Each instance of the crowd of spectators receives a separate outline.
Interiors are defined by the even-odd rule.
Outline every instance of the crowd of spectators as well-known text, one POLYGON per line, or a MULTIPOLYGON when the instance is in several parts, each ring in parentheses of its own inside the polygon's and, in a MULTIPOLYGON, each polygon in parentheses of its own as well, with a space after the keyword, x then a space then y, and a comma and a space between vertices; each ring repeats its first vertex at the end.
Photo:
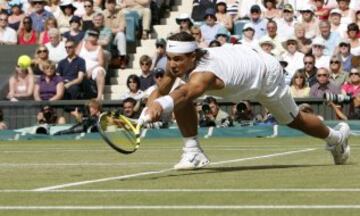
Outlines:
MULTIPOLYGON (((192 12, 180 14, 176 19, 178 29, 170 34, 183 31, 193 35, 200 48, 207 48, 240 44, 264 51, 276 57, 282 65, 286 82, 290 87, 291 94, 295 97, 323 97, 324 93, 351 94, 355 97, 360 90, 360 0, 305 0, 301 1, 287 0, 194 0, 192 12)), ((142 21, 142 39, 150 38, 152 13, 157 13, 152 5, 171 4, 167 1, 133 0, 93 0, 62 1, 30 0, 29 4, 18 0, 4 1, 0 6, 2 10, 0 17, 0 44, 38 44, 31 69, 25 70, 16 67, 15 73, 11 78, 8 99, 14 101, 31 98, 38 100, 48 100, 90 98, 102 99, 108 67, 113 57, 121 58, 121 68, 126 68, 126 25, 125 14, 136 11, 142 21)), ((166 66, 166 39, 158 38, 155 43, 153 56, 143 55, 138 62, 142 75, 131 74, 127 79, 128 91, 120 93, 122 101, 132 97, 137 102, 143 102, 162 77, 166 66)))

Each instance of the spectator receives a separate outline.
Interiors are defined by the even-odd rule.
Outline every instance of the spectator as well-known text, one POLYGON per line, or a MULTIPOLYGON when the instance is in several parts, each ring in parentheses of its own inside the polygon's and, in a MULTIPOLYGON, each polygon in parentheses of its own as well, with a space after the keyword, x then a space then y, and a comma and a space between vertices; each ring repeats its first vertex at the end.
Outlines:
POLYGON ((253 124, 254 120, 254 115, 250 102, 245 100, 244 101, 240 101, 238 104, 234 104, 231 109, 230 118, 231 118, 233 122, 237 122, 241 124, 241 126, 243 126, 253 124))
POLYGON ((358 69, 357 68, 353 68, 349 74, 350 80, 349 78, 349 82, 342 85, 341 89, 341 93, 353 96, 358 95, 360 92, 360 73, 358 69))
POLYGON ((130 97, 138 101, 142 100, 144 97, 144 93, 140 88, 141 83, 140 79, 137 75, 133 74, 128 76, 127 80, 126 84, 127 82, 128 91, 127 91, 121 95, 120 99, 123 100, 130 97))
POLYGON ((217 0, 216 3, 216 16, 217 22, 225 27, 228 31, 232 31, 233 27, 233 22, 232 17, 228 14, 227 13, 227 5, 226 0, 217 0))
POLYGON ((49 0, 49 5, 45 7, 46 10, 52 13, 55 19, 58 19, 61 15, 63 13, 60 7, 60 0, 49 0))
POLYGON ((194 0, 193 3, 192 13, 191 16, 194 21, 199 22, 203 22, 204 20, 205 14, 207 9, 210 8, 215 8, 216 0, 194 0))
POLYGON ((68 56, 64 59, 59 62, 57 70, 58 74, 64 79, 64 86, 65 90, 64 99, 71 99, 69 100, 77 99, 81 99, 80 95, 81 91, 81 85, 85 75, 86 70, 85 61, 84 59, 76 55, 76 41, 68 40, 65 45, 68 56))
POLYGON ((274 20, 274 19, 282 17, 281 16, 281 11, 277 9, 276 4, 277 4, 277 0, 263 0, 263 4, 265 8, 263 16, 268 19, 270 20, 274 20))
POLYGON ((23 5, 20 0, 13 0, 9 2, 9 4, 11 8, 11 14, 8 18, 8 21, 9 27, 13 28, 16 31, 18 31, 19 27, 21 23, 21 22, 25 16, 22 10, 22 5, 23 5))
POLYGON ((304 67, 303 61, 304 55, 304 54, 298 51, 298 42, 294 36, 293 37, 289 37, 287 40, 282 43, 282 45, 286 51, 285 52, 282 56, 285 61, 289 63, 288 64, 286 68, 286 71, 290 73, 291 76, 293 76, 297 70, 304 67))
POLYGON ((221 43, 219 41, 215 40, 211 41, 209 44, 209 48, 218 47, 222 46, 221 45, 221 43))
POLYGON ((157 39, 155 44, 156 48, 156 50, 155 54, 152 59, 152 65, 151 70, 153 70, 155 68, 161 68, 165 70, 166 68, 167 59, 166 52, 166 40, 162 38, 158 39, 157 39))
POLYGON ((0 14, 0 45, 15 45, 17 42, 16 34, 15 30, 8 26, 8 16, 6 13, 2 12, 0 14))
POLYGON ((244 45, 249 46, 255 49, 259 49, 259 42, 258 40, 254 38, 255 32, 254 26, 250 23, 246 23, 244 26, 243 31, 243 36, 240 42, 244 45))
POLYGON ((263 18, 262 17, 261 13, 261 9, 259 5, 253 5, 250 10, 250 23, 254 26, 255 32, 255 39, 259 39, 264 36, 266 35, 266 30, 267 20, 263 18))
POLYGON ((32 22, 32 27, 36 33, 40 33, 40 32, 44 31, 45 27, 44 25, 46 20, 50 17, 53 17, 53 14, 44 9, 46 2, 46 0, 31 0, 30 2, 34 10, 30 15, 32 22))
MULTIPOLYGON (((102 46, 104 54, 105 60, 104 64, 104 68, 107 68, 107 64, 108 64, 111 58, 110 49, 111 48, 112 32, 110 28, 105 27, 105 23, 104 16, 102 13, 98 13, 94 15, 93 20, 94 28, 99 31, 99 37, 97 43, 97 44, 102 46)), ((86 36, 84 37, 87 37, 87 33, 86 36)))
POLYGON ((347 33, 349 40, 350 45, 351 47, 351 51, 350 51, 353 56, 360 56, 360 40, 358 37, 359 31, 360 33, 359 26, 356 25, 358 24, 352 23, 348 25, 347 29, 347 33))
POLYGON ((349 73, 352 67, 352 55, 350 52, 350 44, 347 40, 343 40, 339 43, 338 50, 338 54, 340 57, 342 62, 343 70, 349 73))
POLYGON ((330 62, 330 67, 329 65, 330 73, 330 79, 334 84, 340 88, 348 79, 348 73, 344 72, 342 68, 341 59, 339 56, 335 55, 331 57, 330 62))
POLYGON ((318 37, 314 39, 312 45, 312 52, 316 59, 316 65, 314 65, 318 68, 325 67, 323 68, 328 68, 329 66, 330 57, 323 54, 325 47, 325 41, 320 37, 318 37))
POLYGON ((81 18, 77 16, 73 16, 70 20, 70 31, 64 33, 63 35, 66 40, 71 40, 78 44, 83 40, 85 34, 81 29, 81 18))
POLYGON ((304 57, 303 61, 304 63, 304 68, 297 70, 300 72, 304 73, 306 77, 308 83, 311 88, 317 81, 316 78, 317 69, 315 66, 315 56, 314 56, 311 54, 306 54, 304 57))
POLYGON ((262 0, 240 0, 238 6, 238 18, 242 19, 246 19, 252 16, 250 11, 252 6, 257 5, 262 9, 260 10, 265 10, 264 6, 263 8, 262 0))
MULTIPOLYGON (((111 29, 111 31, 114 37, 113 44, 116 45, 117 51, 115 56, 119 56, 120 60, 120 68, 125 70, 127 63, 126 38, 125 33, 126 22, 125 17, 122 11, 116 9, 116 0, 107 0, 106 3, 106 10, 104 11, 105 21, 105 27, 109 29, 111 29)), ((101 37, 101 29, 100 31, 100 39, 101 37)))
MULTIPOLYGON (((102 99, 105 86, 105 78, 106 72, 104 67, 105 61, 104 52, 102 48, 98 43, 99 35, 100 35, 98 30, 94 29, 95 30, 88 30, 87 32, 88 36, 84 39, 86 40, 80 44, 77 48, 77 52, 78 56, 82 57, 86 62, 86 75, 88 80, 92 80, 96 82, 96 86, 97 92, 93 92, 91 93, 96 93, 97 97, 97 101, 102 99)), ((88 88, 92 89, 90 84, 94 82, 89 82, 88 88)), ((91 92, 89 89, 88 93, 91 92)), ((86 90, 83 91, 86 92, 86 90)))
POLYGON ((16 66, 14 75, 10 77, 9 82, 9 91, 7 97, 10 101, 28 100, 32 99, 32 97, 34 89, 34 78, 30 71, 31 70, 30 68, 26 69, 23 69, 18 66, 16 66))
POLYGON ((181 32, 183 31, 188 33, 191 34, 191 28, 193 25, 193 23, 191 18, 188 13, 183 13, 181 14, 176 18, 176 22, 179 26, 179 31, 177 32, 181 32))
POLYGON ((331 24, 331 32, 336 32, 341 36, 339 37, 344 38, 346 34, 347 26, 341 23, 341 21, 342 15, 340 10, 336 8, 332 10, 331 9, 330 16, 329 20, 331 24))
POLYGON ((5 13, 8 14, 11 12, 11 8, 9 2, 10 4, 10 0, 6 0, 8 1, 1 1, 0 4, 0 11, 5 13))
POLYGON ((266 38, 271 40, 275 45, 274 50, 272 51, 274 55, 279 56, 285 51, 283 48, 281 43, 284 39, 279 36, 277 32, 277 25, 275 21, 270 20, 267 24, 267 34, 264 36, 262 37, 266 37, 266 38))
POLYGON ((309 97, 310 92, 310 88, 307 83, 305 74, 299 71, 296 71, 291 80, 290 87, 290 91, 291 95, 295 98, 300 98, 309 97))
POLYGON ((157 89, 160 84, 160 81, 161 83, 163 76, 164 78, 165 70, 161 68, 155 68, 153 71, 154 76, 153 74, 153 76, 155 81, 155 84, 146 89, 146 91, 144 93, 146 98, 149 97, 154 90, 157 89))
POLYGON ((340 92, 340 88, 335 85, 330 81, 329 76, 329 72, 327 68, 319 68, 316 74, 317 83, 312 86, 310 92, 310 96, 315 97, 323 98, 324 94, 326 93, 339 94, 340 92))
POLYGON ((124 12, 125 14, 130 12, 133 11, 137 12, 140 17, 142 21, 143 32, 142 35, 142 39, 148 39, 149 37, 151 21, 151 15, 150 4, 150 0, 144 0, 140 1, 134 0, 124 0, 125 8, 124 7, 124 12))
POLYGON ((341 39, 339 34, 336 32, 331 32, 330 29, 330 22, 326 20, 327 21, 320 21, 319 24, 320 33, 319 37, 323 39, 325 43, 324 42, 325 47, 324 51, 324 55, 330 56, 333 55, 336 47, 339 43, 341 39))
POLYGON ((278 32, 279 36, 283 38, 287 38, 293 36, 294 36, 295 26, 295 25, 297 22, 295 19, 293 7, 292 8, 291 4, 285 4, 282 12, 283 16, 275 20, 280 31, 278 32))
POLYGON ((45 22, 45 26, 44 31, 41 32, 39 36, 39 39, 38 44, 43 45, 44 45, 49 42, 50 42, 49 34, 49 30, 52 28, 58 29, 57 19, 56 21, 55 17, 49 17, 45 22))
POLYGON ((311 48, 312 40, 305 37, 306 29, 304 24, 300 23, 296 23, 294 27, 295 35, 296 38, 298 42, 298 47, 299 51, 305 54, 309 53, 311 50, 311 48))
POLYGON ((49 30, 49 36, 50 42, 46 43, 45 45, 47 48, 49 52, 49 60, 57 64, 60 60, 64 59, 67 55, 65 47, 65 42, 61 40, 60 30, 53 28, 49 30))
POLYGON ((328 20, 329 16, 329 8, 326 7, 324 0, 314 0, 316 9, 314 13, 316 17, 319 17, 317 18, 321 21, 325 21, 328 20))
POLYGON ((50 101, 60 100, 63 98, 64 92, 64 83, 62 78, 58 75, 56 75, 56 67, 54 63, 49 62, 43 64, 44 73, 36 83, 35 85, 34 92, 34 99, 37 101, 43 101, 41 100, 50 101))
POLYGON ((269 54, 274 55, 273 51, 276 45, 275 45, 271 39, 267 37, 264 37, 260 39, 259 44, 259 45, 263 51, 269 54))
POLYGON ((4 120, 4 115, 2 109, 0 109, 0 130, 7 130, 8 128, 6 122, 4 120))
POLYGON ((204 16, 205 23, 201 25, 200 30, 201 28, 201 32, 205 41, 205 42, 209 44, 210 42, 211 41, 215 39, 215 36, 220 28, 222 27, 220 24, 216 23, 217 19, 215 15, 215 10, 211 8, 208 8, 205 13, 205 18, 204 16))
POLYGON ((216 126, 221 126, 221 125, 229 116, 229 114, 222 110, 222 108, 221 110, 217 101, 214 97, 208 97, 206 98, 205 99, 202 108, 203 113, 204 115, 202 119, 200 119, 200 125, 201 127, 216 126))
POLYGON ((123 100, 122 108, 122 114, 128 118, 133 119, 135 119, 134 120, 139 118, 139 111, 138 113, 136 109, 137 103, 137 102, 134 98, 130 97, 123 100))
POLYGON ((342 16, 341 24, 348 25, 353 22, 354 18, 354 14, 353 10, 351 10, 349 6, 350 4, 350 0, 337 0, 338 6, 339 10, 340 9, 342 16))
POLYGON ((306 5, 300 10, 301 14, 301 23, 304 24, 305 28, 306 35, 305 36, 306 38, 311 39, 315 38, 318 34, 319 31, 318 26, 318 20, 314 15, 314 9, 312 5, 308 4, 309 5, 306 5))
POLYGON ((225 45, 229 45, 230 37, 231 34, 230 33, 225 27, 222 27, 215 36, 215 39, 220 42, 221 46, 225 45))
POLYGON ((18 34, 18 44, 21 45, 33 45, 37 44, 37 40, 38 40, 37 34, 33 28, 32 26, 33 26, 31 17, 25 17, 22 22, 22 27, 21 25, 18 34))
POLYGON ((37 123, 40 124, 65 124, 66 122, 65 118, 62 116, 58 116, 55 109, 53 107, 47 106, 43 106, 40 111, 37 115, 37 123))
POLYGON ((328 103, 331 108, 335 111, 337 117, 342 120, 344 121, 351 120, 359 120, 360 118, 360 94, 355 94, 357 95, 353 95, 350 106, 349 107, 349 113, 348 115, 344 114, 342 110, 341 111, 341 106, 335 104, 334 102, 330 101, 328 103))
POLYGON ((82 30, 85 32, 90 29, 93 29, 94 27, 93 20, 96 13, 94 9, 93 2, 93 0, 84 0, 84 5, 85 13, 82 17, 82 30))
POLYGON ((192 36, 194 37, 198 47, 201 48, 207 48, 208 46, 208 44, 207 44, 202 36, 201 30, 199 26, 192 26, 191 31, 192 36))
POLYGON ((233 22, 237 20, 238 19, 237 14, 238 16, 238 12, 239 0, 228 0, 226 1, 227 5, 227 15, 228 13, 231 17, 233 21, 233 22))
POLYGON ((45 45, 41 45, 36 49, 35 53, 34 58, 32 61, 31 67, 32 67, 33 74, 39 76, 43 74, 43 68, 42 66, 43 64, 48 62, 49 58, 49 54, 48 50, 45 45))
POLYGON ((140 76, 140 88, 143 92, 144 91, 151 86, 155 84, 155 82, 153 78, 153 76, 150 69, 151 68, 152 60, 149 56, 145 55, 142 55, 139 62, 142 73, 140 76))
POLYGON ((60 8, 62 12, 58 18, 57 17, 60 33, 63 34, 71 29, 70 28, 70 21, 73 16, 76 9, 76 8, 73 4, 72 0, 65 0, 61 2, 60 8))

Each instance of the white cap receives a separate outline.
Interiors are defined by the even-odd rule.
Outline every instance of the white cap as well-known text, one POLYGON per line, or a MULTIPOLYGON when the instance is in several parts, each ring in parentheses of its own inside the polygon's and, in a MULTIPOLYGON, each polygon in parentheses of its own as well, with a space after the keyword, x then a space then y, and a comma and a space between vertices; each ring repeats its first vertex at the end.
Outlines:
POLYGON ((317 37, 312 41, 312 46, 317 45, 321 45, 319 46, 325 47, 325 40, 323 38, 317 37))
POLYGON ((217 4, 218 4, 222 3, 227 4, 226 0, 217 0, 216 3, 217 4))
POLYGON ((180 21, 183 20, 188 20, 186 19, 190 20, 191 23, 193 23, 192 19, 188 13, 184 13, 180 14, 177 18, 176 16, 176 23, 179 24, 180 24, 180 21))
POLYGON ((338 15, 342 16, 341 10, 337 8, 335 8, 331 10, 330 15, 335 14, 340 14, 338 15))
POLYGON ((272 45, 272 46, 274 50, 276 46, 275 43, 271 40, 272 39, 266 36, 264 37, 263 37, 259 40, 259 44, 260 46, 264 44, 268 44, 272 45))
POLYGON ((254 31, 255 29, 255 28, 253 24, 249 22, 244 25, 243 30, 245 30, 249 28, 253 29, 254 31))
POLYGON ((300 8, 300 11, 309 11, 314 12, 315 10, 314 6, 313 6, 309 4, 305 4, 305 6, 304 4, 302 8, 300 8))

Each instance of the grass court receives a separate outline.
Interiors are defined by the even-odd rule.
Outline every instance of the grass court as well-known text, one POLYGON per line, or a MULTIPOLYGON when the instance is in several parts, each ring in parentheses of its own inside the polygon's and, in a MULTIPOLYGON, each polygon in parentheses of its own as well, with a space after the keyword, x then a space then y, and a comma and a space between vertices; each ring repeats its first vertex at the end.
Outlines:
POLYGON ((145 139, 137 152, 130 155, 122 155, 112 150, 102 140, 82 141, 24 141, 0 142, 0 216, 18 215, 95 215, 172 215, 305 215, 360 215, 360 168, 358 162, 360 151, 360 138, 351 137, 352 156, 349 165, 335 166, 329 152, 324 150, 324 143, 320 140, 307 137, 291 138, 214 138, 201 140, 204 149, 213 163, 206 168, 193 171, 175 171, 171 168, 180 158, 182 144, 180 139, 145 139))

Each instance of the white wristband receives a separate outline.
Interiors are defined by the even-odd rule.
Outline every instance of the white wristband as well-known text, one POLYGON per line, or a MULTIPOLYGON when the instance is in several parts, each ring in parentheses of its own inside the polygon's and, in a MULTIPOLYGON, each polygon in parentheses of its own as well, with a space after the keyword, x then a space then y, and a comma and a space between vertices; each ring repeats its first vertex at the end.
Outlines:
POLYGON ((163 115, 167 115, 172 113, 174 108, 174 101, 172 97, 168 95, 166 96, 165 96, 158 98, 155 100, 154 101, 158 103, 159 103, 163 110, 163 115))

